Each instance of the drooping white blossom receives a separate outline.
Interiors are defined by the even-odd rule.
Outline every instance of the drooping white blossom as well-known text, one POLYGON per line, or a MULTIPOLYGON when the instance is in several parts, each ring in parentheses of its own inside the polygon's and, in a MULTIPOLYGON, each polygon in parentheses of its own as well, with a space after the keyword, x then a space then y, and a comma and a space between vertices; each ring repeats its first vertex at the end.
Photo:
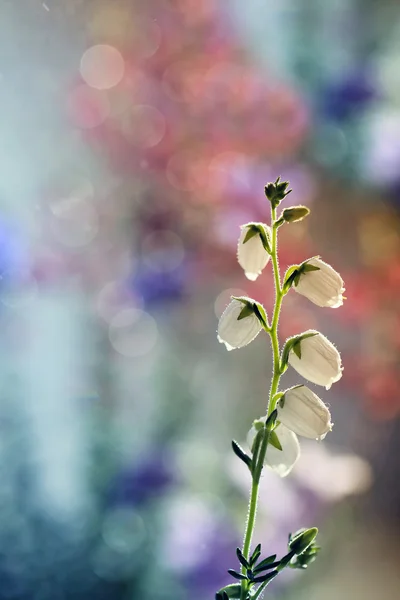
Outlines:
POLYGON ((330 389, 331 385, 339 380, 342 376, 342 366, 340 354, 333 344, 322 334, 313 330, 310 330, 301 335, 315 334, 300 340, 290 351, 288 359, 289 364, 301 375, 309 381, 318 385, 324 386, 326 389, 330 389))
POLYGON ((243 347, 252 342, 262 329, 262 325, 256 315, 252 312, 244 318, 238 319, 246 305, 236 299, 232 299, 220 318, 218 326, 218 339, 220 343, 224 343, 228 351, 243 347))
MULTIPOLYGON (((268 445, 264 462, 264 465, 276 472, 280 477, 284 477, 288 475, 296 463, 300 456, 300 445, 296 434, 281 423, 274 431, 277 435, 282 448, 280 451, 270 443, 268 445)), ((257 431, 253 425, 248 434, 247 441, 251 449, 257 431)), ((267 417, 263 417, 258 421, 266 422, 267 417)))
POLYGON ((299 385, 286 390, 277 405, 278 415, 277 419, 288 428, 298 435, 312 439, 323 439, 327 433, 331 430, 332 426, 330 413, 327 407, 321 399, 307 387, 303 385, 299 385))
POLYGON ((271 239, 271 228, 264 224, 247 224, 242 226, 238 243, 237 256, 239 264, 243 269, 247 278, 252 281, 256 280, 269 261, 270 257, 263 244, 260 233, 257 233, 245 242, 245 240, 248 235, 249 230, 254 225, 260 226, 262 232, 271 239))
POLYGON ((306 297, 312 302, 320 307, 328 307, 335 308, 340 307, 343 303, 344 282, 341 276, 328 264, 323 261, 318 257, 314 257, 304 263, 305 270, 300 275, 294 288, 296 292, 306 297), (306 270, 313 266, 315 270, 306 270))

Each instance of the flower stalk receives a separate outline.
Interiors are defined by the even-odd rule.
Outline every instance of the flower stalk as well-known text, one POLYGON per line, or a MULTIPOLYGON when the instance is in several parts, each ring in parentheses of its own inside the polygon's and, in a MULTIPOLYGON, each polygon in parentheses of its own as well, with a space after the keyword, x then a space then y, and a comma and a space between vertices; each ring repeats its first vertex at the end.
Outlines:
POLYGON ((251 455, 247 454, 236 441, 232 442, 234 453, 248 466, 252 479, 247 518, 242 549, 236 548, 241 570, 229 569, 230 575, 239 581, 224 587, 216 595, 216 600, 255 600, 260 597, 269 583, 286 567, 304 569, 314 561, 320 548, 314 542, 317 532, 317 528, 303 529, 289 537, 289 553, 276 562, 276 554, 260 560, 261 548, 259 543, 251 555, 251 548, 256 518, 260 479, 265 465, 283 477, 289 473, 300 456, 300 447, 297 435, 322 440, 332 428, 329 410, 322 400, 309 388, 301 384, 283 391, 279 390, 280 379, 290 366, 306 379, 327 389, 342 376, 341 356, 332 343, 319 332, 311 330, 287 339, 281 352, 278 333, 279 318, 284 298, 292 288, 318 306, 336 308, 342 304, 343 280, 331 266, 316 257, 309 259, 298 265, 291 265, 281 281, 278 257, 278 228, 302 220, 310 213, 304 206, 286 207, 278 218, 277 207, 290 192, 287 182, 281 182, 279 178, 265 187, 265 193, 271 205, 271 225, 253 222, 242 226, 238 244, 238 261, 248 279, 254 281, 270 261, 272 266, 275 294, 271 321, 262 305, 248 296, 234 297, 220 318, 217 338, 230 350, 245 347, 264 330, 270 337, 273 361, 271 383, 265 417, 255 420, 248 436, 251 455))
MULTIPOLYGON (((275 398, 278 388, 281 375, 280 362, 280 353, 278 333, 278 328, 280 312, 284 295, 282 291, 280 277, 278 258, 278 245, 277 236, 278 226, 276 223, 276 209, 271 204, 271 219, 272 231, 271 256, 275 286, 275 299, 272 322, 266 333, 270 334, 273 357, 273 372, 267 408, 267 416, 270 416, 275 408, 277 399, 275 398)), ((259 483, 267 449, 268 445, 269 432, 267 430, 264 435, 258 458, 258 462, 256 470, 253 477, 249 501, 248 517, 246 527, 242 552, 244 557, 248 559, 254 529, 257 509, 259 487, 259 483)), ((245 600, 247 592, 246 581, 242 580, 241 595, 240 600, 245 600)), ((243 564, 241 570, 242 574, 247 573, 243 564)))

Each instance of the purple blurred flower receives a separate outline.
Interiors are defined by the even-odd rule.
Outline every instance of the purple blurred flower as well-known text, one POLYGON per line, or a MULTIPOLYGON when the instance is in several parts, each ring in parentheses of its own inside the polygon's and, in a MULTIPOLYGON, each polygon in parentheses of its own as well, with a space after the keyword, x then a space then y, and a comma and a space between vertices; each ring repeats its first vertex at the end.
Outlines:
POLYGON ((352 116, 355 111, 359 111, 366 108, 369 103, 377 98, 378 93, 374 86, 372 81, 364 71, 361 70, 350 74, 341 80, 328 83, 322 93, 322 109, 325 116, 339 121, 344 120, 352 116))
POLYGON ((160 449, 160 451, 145 459, 135 468, 131 468, 121 471, 111 483, 109 495, 109 503, 113 505, 130 504, 136 505, 145 503, 154 498, 158 497, 166 491, 174 482, 174 476, 169 462, 166 458, 166 449, 160 449))

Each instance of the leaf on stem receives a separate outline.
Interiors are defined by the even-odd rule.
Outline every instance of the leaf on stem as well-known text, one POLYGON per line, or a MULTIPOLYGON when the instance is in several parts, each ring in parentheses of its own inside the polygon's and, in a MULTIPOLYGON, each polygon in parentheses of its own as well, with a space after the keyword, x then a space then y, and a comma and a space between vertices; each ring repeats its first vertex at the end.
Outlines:
POLYGON ((261 554, 261 544, 259 543, 254 550, 250 558, 250 566, 252 566, 256 563, 258 559, 261 554))
POLYGON ((232 448, 237 457, 241 460, 247 465, 249 469, 251 469, 252 461, 251 459, 235 440, 232 440, 232 448))
POLYGON ((233 577, 236 579, 241 580, 247 580, 247 576, 240 573, 233 569, 228 569, 228 573, 233 577))
POLYGON ((250 567, 249 563, 243 555, 239 547, 236 550, 237 557, 240 563, 247 569, 250 567))
POLYGON ((275 570, 271 572, 261 576, 255 577, 253 581, 255 582, 253 583, 264 583, 269 581, 273 579, 279 572, 278 570, 275 570))

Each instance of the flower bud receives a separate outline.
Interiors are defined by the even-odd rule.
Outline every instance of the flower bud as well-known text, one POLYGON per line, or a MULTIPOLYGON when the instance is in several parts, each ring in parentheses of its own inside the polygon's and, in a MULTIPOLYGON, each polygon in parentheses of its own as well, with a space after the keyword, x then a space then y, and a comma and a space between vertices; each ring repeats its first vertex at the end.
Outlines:
POLYGON ((333 344, 322 334, 313 330, 309 330, 301 335, 289 352, 288 361, 291 366, 302 376, 311 382, 320 385, 325 386, 326 389, 330 389, 331 385, 342 377, 342 367, 340 354, 333 344))
MULTIPOLYGON (((264 464, 282 477, 288 476, 300 456, 300 446, 296 434, 285 426, 284 424, 280 424, 274 431, 278 437, 282 450, 279 450, 269 443, 267 449, 264 464)), ((257 428, 253 426, 248 433, 247 441, 250 448, 251 448, 257 432, 257 428)), ((263 417, 257 421, 266 422, 267 417, 263 417)))
POLYGON ((271 203, 273 209, 275 209, 280 203, 292 190, 288 190, 289 182, 282 182, 279 176, 274 183, 268 183, 265 187, 265 194, 271 203))
POLYGON ((310 211, 307 207, 303 206, 293 206, 284 209, 282 213, 282 217, 285 222, 295 222, 300 221, 309 215, 310 211))
POLYGON ((267 264, 270 258, 269 249, 269 241, 271 238, 271 231, 269 227, 262 223, 251 223, 241 226, 241 231, 238 243, 237 256, 239 264, 244 270, 246 276, 250 281, 255 281, 267 264))
POLYGON ((318 529, 315 527, 303 530, 291 537, 288 544, 291 551, 295 552, 298 555, 305 551, 313 542, 316 537, 318 533, 318 529))
POLYGON ((323 439, 327 433, 331 430, 332 426, 330 418, 330 413, 327 407, 317 395, 304 385, 299 385, 285 391, 277 406, 278 412, 278 420, 288 428, 298 435, 312 439, 323 439))
POLYGON ((296 292, 306 297, 312 302, 320 307, 326 307, 337 308, 343 304, 344 283, 342 277, 328 264, 317 257, 308 260, 299 267, 299 275, 296 279, 294 288, 296 292))
POLYGON ((243 347, 250 343, 259 333, 262 329, 262 325, 254 310, 255 301, 249 298, 242 298, 239 300, 234 298, 226 308, 220 318, 218 326, 218 339, 220 343, 224 343, 227 349, 230 350, 243 347))

